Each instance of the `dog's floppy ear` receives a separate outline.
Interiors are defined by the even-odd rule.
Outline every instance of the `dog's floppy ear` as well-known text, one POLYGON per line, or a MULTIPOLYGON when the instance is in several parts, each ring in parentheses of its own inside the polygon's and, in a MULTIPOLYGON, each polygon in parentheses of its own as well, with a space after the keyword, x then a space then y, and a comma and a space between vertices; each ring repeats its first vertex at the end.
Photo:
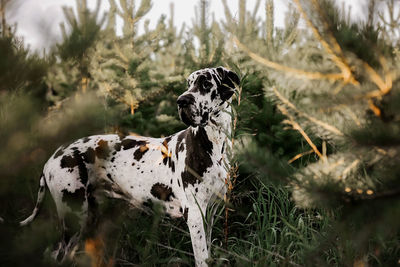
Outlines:
POLYGON ((233 94, 237 85, 238 87, 240 83, 240 80, 237 74, 221 66, 216 68, 216 70, 221 80, 221 84, 219 85, 217 89, 221 99, 224 101, 228 100, 233 94))

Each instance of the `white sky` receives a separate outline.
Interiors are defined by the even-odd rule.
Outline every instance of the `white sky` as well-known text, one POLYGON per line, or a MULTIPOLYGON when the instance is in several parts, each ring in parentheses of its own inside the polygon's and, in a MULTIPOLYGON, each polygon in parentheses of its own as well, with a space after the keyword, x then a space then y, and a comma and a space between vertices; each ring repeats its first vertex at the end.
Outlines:
MULTIPOLYGON (((65 5, 68 6, 75 6, 75 0, 22 0, 18 9, 9 14, 8 22, 17 23, 17 33, 24 37, 25 43, 29 44, 33 49, 41 50, 60 39, 61 33, 59 23, 64 20, 64 16, 61 7, 65 5)), ((174 22, 176 26, 180 26, 184 21, 187 26, 192 25, 192 21, 195 13, 194 8, 198 4, 199 0, 153 0, 152 8, 145 18, 150 20, 150 28, 154 27, 161 14, 166 14, 168 19, 170 12, 170 2, 174 3, 175 11, 174 22)), ((284 16, 289 0, 275 0, 275 24, 279 26, 284 24, 284 16)), ((221 0, 210 0, 210 10, 215 16, 215 20, 224 20, 224 12, 221 0)), ((362 5, 367 0, 347 0, 345 4, 353 4, 352 10, 355 16, 361 12, 360 4, 362 5)), ((230 8, 232 15, 238 17, 238 0, 226 0, 230 4, 230 8)), ((258 16, 265 17, 264 10, 265 1, 261 0, 258 16)), ((252 10, 257 0, 247 0, 247 6, 248 10, 252 10)), ((101 9, 107 11, 109 7, 108 0, 103 0, 101 9)), ((93 8, 96 4, 96 0, 87 0, 89 7, 93 8)), ((335 0, 342 3, 345 0, 335 0)), ((140 1, 136 0, 137 4, 140 1)))

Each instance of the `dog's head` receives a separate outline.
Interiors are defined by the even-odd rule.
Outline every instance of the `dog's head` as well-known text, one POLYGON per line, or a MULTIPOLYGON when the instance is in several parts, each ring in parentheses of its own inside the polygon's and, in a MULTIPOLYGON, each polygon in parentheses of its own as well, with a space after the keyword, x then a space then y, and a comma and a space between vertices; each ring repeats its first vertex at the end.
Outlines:
POLYGON ((215 68, 207 68, 196 71, 189 75, 188 80, 187 78, 188 87, 187 91, 178 97, 177 101, 179 114, 182 121, 189 126, 199 126, 204 127, 219 113, 223 104, 231 98, 240 82, 240 80, 237 74, 222 67, 215 68))

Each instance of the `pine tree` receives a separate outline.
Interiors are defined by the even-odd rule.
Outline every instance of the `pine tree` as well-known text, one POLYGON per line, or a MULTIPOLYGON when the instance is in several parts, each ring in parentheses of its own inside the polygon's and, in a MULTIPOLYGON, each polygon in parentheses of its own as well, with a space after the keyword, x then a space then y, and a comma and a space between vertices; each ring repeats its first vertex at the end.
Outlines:
POLYGON ((63 40, 53 52, 53 65, 46 78, 46 82, 50 90, 48 94, 48 100, 56 104, 60 104, 62 100, 70 96, 75 92, 86 92, 88 88, 92 88, 94 86, 91 78, 91 74, 89 69, 92 49, 98 39, 101 28, 105 21, 105 15, 99 18, 100 14, 100 5, 101 1, 97 1, 96 7, 94 11, 90 11, 87 7, 87 0, 76 0, 77 11, 75 16, 72 7, 63 7, 63 12, 68 24, 68 28, 62 23, 60 24, 63 40))
POLYGON ((224 45, 224 36, 218 24, 212 16, 210 24, 209 4, 209 0, 199 0, 198 4, 195 8, 195 17, 192 23, 192 34, 190 34, 185 42, 186 53, 185 58, 185 64, 193 69, 199 69, 209 67, 213 67, 221 65, 224 45), (197 49, 195 43, 199 44, 197 49))
MULTIPOLYGON (((320 207, 338 211, 330 235, 321 242, 321 246, 313 251, 310 261, 316 264, 322 257, 333 241, 338 240, 336 249, 342 253, 338 263, 348 265, 378 261, 383 264, 395 264, 400 246, 398 242, 399 230, 399 213, 400 197, 398 161, 399 126, 398 122, 399 112, 398 61, 394 44, 398 43, 398 36, 386 34, 390 28, 380 27, 386 23, 376 21, 378 14, 374 7, 375 1, 370 1, 367 23, 351 22, 343 9, 341 14, 332 1, 304 1, 296 0, 295 3, 309 30, 302 32, 301 42, 274 60, 268 59, 268 53, 262 56, 252 50, 237 40, 238 46, 257 63, 263 66, 274 81, 273 86, 266 84, 266 96, 275 100, 278 108, 286 117, 285 124, 300 133, 316 157, 316 161, 310 161, 308 165, 291 175, 286 171, 275 173, 275 178, 285 179, 292 187, 294 200, 301 207, 320 207), (319 144, 314 142, 310 135, 318 136, 319 144), (395 245, 390 250, 384 250, 386 244, 395 245)), ((274 178, 273 171, 269 171, 268 179, 274 178)), ((394 10, 391 1, 388 6, 389 12, 394 10)))

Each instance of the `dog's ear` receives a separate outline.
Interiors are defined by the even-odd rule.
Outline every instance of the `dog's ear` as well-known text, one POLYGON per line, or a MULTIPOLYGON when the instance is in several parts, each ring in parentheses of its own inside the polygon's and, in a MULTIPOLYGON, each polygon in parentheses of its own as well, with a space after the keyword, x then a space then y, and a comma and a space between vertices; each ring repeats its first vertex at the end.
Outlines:
POLYGON ((221 84, 219 85, 217 89, 221 99, 224 101, 228 100, 233 94, 237 85, 238 87, 240 83, 240 80, 237 74, 221 66, 216 68, 216 70, 221 80, 221 84))

